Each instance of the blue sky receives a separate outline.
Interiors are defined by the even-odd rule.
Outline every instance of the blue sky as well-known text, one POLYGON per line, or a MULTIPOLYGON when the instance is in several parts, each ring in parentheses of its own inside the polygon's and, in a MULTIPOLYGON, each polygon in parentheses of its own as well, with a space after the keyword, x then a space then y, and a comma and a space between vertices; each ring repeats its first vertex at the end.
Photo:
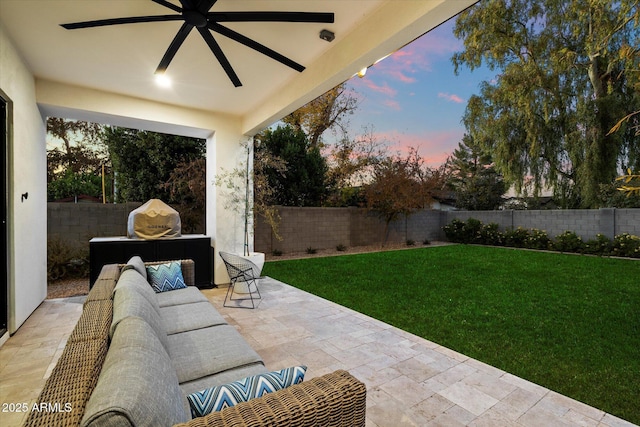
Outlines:
POLYGON ((496 74, 483 67, 472 71, 463 66, 456 77, 451 59, 455 52, 462 51, 464 44, 453 36, 454 18, 421 37, 370 68, 363 78, 355 77, 348 81, 347 86, 354 90, 360 102, 357 111, 350 119, 352 136, 361 134, 364 126, 372 126, 374 136, 380 141, 388 141, 392 152, 398 151, 402 154, 407 152, 408 147, 416 147, 429 166, 440 166, 457 146, 465 131, 461 122, 469 97, 480 92, 479 86, 482 81, 492 79, 496 74))

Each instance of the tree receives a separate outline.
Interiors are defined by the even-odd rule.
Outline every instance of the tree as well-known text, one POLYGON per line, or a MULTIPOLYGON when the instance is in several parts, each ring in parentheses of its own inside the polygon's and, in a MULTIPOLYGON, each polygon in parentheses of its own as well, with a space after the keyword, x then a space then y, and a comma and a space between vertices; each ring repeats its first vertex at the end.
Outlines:
POLYGON ((48 152, 48 175, 53 178, 60 173, 64 175, 64 171, 69 170, 74 173, 94 171, 100 166, 106 157, 106 153, 101 142, 102 138, 103 126, 96 123, 49 117, 47 121, 47 134, 62 141, 62 149, 54 148, 48 152))
POLYGON ((564 190, 558 199, 567 201, 564 207, 597 207, 599 184, 613 182, 620 167, 638 167, 640 160, 640 142, 633 136, 632 125, 617 134, 608 132, 620 118, 640 109, 640 98, 633 88, 638 82, 640 65, 639 42, 640 5, 638 1, 624 0, 612 2, 593 0, 486 0, 458 16, 454 31, 456 36, 464 40, 464 51, 456 53, 452 59, 457 70, 462 64, 474 69, 485 63, 490 69, 499 71, 494 82, 483 82, 480 94, 470 98, 464 118, 465 127, 475 141, 492 154, 497 170, 519 190, 527 175, 533 176, 536 192, 546 185, 552 185, 557 192, 564 190))
POLYGON ((257 135, 259 151, 264 150, 283 161, 286 169, 271 167, 266 168, 265 172, 269 188, 273 189, 271 204, 289 206, 320 206, 326 195, 326 179, 327 167, 326 160, 321 155, 319 147, 312 146, 302 130, 297 130, 287 124, 286 126, 279 126, 274 130, 268 129, 257 135))
POLYGON ((47 131, 49 136, 61 140, 63 145, 47 150, 47 200, 52 201, 77 196, 83 194, 98 197, 102 196, 102 187, 101 182, 102 166, 106 161, 106 151, 101 143, 102 125, 94 123, 52 117, 47 119, 47 131))
POLYGON ((295 129, 305 132, 309 140, 309 146, 312 148, 320 147, 322 134, 328 129, 337 127, 344 133, 346 133, 348 123, 346 116, 354 113, 357 107, 357 99, 346 91, 346 83, 339 85, 285 117, 281 120, 295 129))
POLYGON ((442 189, 444 183, 441 171, 425 168, 424 161, 412 147, 407 157, 394 156, 386 157, 374 166, 371 182, 364 187, 365 196, 368 209, 374 212, 386 223, 383 234, 382 245, 386 243, 390 223, 398 219, 402 216, 408 216, 417 210, 427 207, 433 199, 432 195, 434 191, 442 189))
POLYGON ((372 127, 364 128, 364 133, 354 138, 344 134, 342 139, 332 146, 328 159, 329 168, 327 178, 329 185, 329 191, 328 204, 332 206, 343 206, 358 205, 361 200, 359 188, 362 183, 366 181, 371 172, 372 167, 387 156, 385 152, 386 147, 384 142, 380 142, 375 136, 372 127))
POLYGON ((495 170, 491 157, 482 151, 469 135, 465 135, 452 155, 447 159, 446 167, 449 172, 447 183, 456 193, 456 207, 467 210, 495 210, 502 204, 502 197, 506 190, 505 180, 495 170))
POLYGON ((279 221, 280 217, 276 207, 270 204, 275 193, 269 182, 267 171, 283 176, 286 169, 284 161, 259 145, 259 140, 255 137, 251 143, 247 141, 240 144, 247 156, 236 167, 230 170, 222 169, 221 173, 216 175, 214 183, 225 199, 225 209, 229 209, 242 216, 244 221, 244 255, 250 255, 249 240, 249 224, 256 224, 254 220, 257 216, 261 216, 270 227, 275 237, 280 240, 281 238, 278 232, 279 221), (253 163, 249 160, 253 153, 253 163))
POLYGON ((105 128, 105 143, 108 147, 116 177, 117 202, 128 201, 144 201, 154 198, 161 199, 169 203, 173 201, 169 187, 163 185, 170 181, 171 175, 181 163, 185 163, 204 157, 205 149, 205 141, 200 139, 122 128, 105 128))
POLYGON ((189 232, 194 232, 200 226, 204 224, 204 218, 206 206, 206 160, 203 156, 195 159, 178 163, 175 168, 170 173, 168 180, 162 184, 163 188, 169 191, 169 200, 177 204, 176 208, 180 213, 182 228, 189 232))

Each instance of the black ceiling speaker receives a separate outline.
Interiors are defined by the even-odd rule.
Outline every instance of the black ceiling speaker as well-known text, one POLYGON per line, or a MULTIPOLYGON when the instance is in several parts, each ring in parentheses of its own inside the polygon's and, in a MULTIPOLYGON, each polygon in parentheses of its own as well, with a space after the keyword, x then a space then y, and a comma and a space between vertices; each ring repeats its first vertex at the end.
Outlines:
POLYGON ((210 12, 211 7, 215 4, 217 0, 179 0, 182 7, 176 5, 165 0, 151 0, 180 14, 129 17, 99 20, 65 24, 60 25, 68 30, 114 25, 151 22, 184 21, 181 27, 168 48, 156 70, 156 73, 163 73, 167 68, 178 50, 194 27, 201 35, 215 56, 230 79, 236 87, 242 86, 241 82, 213 35, 212 32, 220 34, 259 52, 302 73, 306 67, 243 35, 220 24, 220 22, 293 22, 316 23, 334 23, 334 13, 296 12, 210 12))

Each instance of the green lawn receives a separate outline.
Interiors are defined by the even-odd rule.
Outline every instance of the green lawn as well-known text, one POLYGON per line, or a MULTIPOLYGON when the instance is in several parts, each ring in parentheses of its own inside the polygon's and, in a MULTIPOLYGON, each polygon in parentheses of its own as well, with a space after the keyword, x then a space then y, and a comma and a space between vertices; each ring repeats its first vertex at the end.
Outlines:
POLYGON ((429 248, 332 257, 270 262, 265 265, 263 274, 323 297, 435 342, 640 425, 640 261, 476 246, 455 245, 429 248))

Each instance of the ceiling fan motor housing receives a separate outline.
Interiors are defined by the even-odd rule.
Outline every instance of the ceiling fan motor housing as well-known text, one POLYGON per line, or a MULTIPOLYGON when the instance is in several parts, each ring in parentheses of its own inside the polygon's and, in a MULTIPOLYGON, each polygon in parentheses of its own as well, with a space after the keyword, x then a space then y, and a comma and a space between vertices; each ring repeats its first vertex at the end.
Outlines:
POLYGON ((208 23, 207 21, 207 17, 203 14, 196 10, 192 10, 184 9, 182 13, 184 18, 185 22, 198 28, 202 28, 206 27, 208 23))

